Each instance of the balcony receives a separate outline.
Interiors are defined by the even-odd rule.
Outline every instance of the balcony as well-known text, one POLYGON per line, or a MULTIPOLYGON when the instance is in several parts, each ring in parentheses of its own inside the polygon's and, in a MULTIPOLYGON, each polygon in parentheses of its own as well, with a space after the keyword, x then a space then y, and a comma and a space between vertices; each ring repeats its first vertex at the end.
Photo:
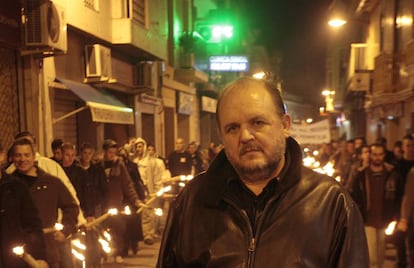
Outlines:
POLYGON ((192 53, 180 53, 179 60, 179 67, 175 69, 174 74, 174 78, 178 81, 185 84, 196 83, 204 83, 208 82, 209 79, 208 74, 195 68, 194 58, 194 54, 192 53))
POLYGON ((403 62, 404 57, 400 54, 382 53, 375 58, 375 68, 373 72, 373 94, 392 93, 397 92, 403 89, 407 86, 407 77, 400 75, 404 72, 402 72, 404 61, 403 62))
POLYGON ((149 60, 163 60, 167 59, 167 33, 164 26, 166 23, 166 18, 162 16, 162 10, 166 7, 153 7, 151 1, 133 0, 128 0, 129 4, 126 6, 121 5, 123 2, 118 5, 112 7, 112 37, 111 42, 128 53, 134 55, 142 59, 149 60), (153 13, 150 13, 151 9, 153 13))
POLYGON ((347 89, 351 92, 359 91, 370 92, 372 88, 372 69, 374 68, 372 60, 369 60, 369 46, 365 43, 352 43, 351 46, 351 50, 349 64, 347 89))

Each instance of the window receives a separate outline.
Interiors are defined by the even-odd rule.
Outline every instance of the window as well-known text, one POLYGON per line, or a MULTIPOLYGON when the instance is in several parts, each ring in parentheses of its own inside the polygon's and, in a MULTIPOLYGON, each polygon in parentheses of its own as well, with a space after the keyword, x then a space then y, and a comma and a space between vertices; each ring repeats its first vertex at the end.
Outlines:
POLYGON ((139 24, 145 27, 147 27, 147 21, 148 5, 147 0, 132 0, 132 18, 139 24))

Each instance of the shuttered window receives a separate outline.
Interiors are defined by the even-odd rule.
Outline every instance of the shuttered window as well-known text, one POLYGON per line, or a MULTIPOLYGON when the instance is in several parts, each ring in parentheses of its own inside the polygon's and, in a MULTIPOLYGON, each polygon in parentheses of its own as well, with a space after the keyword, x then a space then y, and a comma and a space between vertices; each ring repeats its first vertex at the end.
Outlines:
POLYGON ((141 25, 145 27, 147 27, 147 8, 148 8, 147 4, 147 0, 132 0, 132 18, 141 25))
MULTIPOLYGON (((59 121, 53 125, 53 130, 54 138, 60 138, 64 140, 64 142, 69 142, 78 145, 78 133, 77 114, 76 114, 59 121)), ((58 89, 55 90, 54 107, 54 118, 58 118, 75 110, 83 104, 78 103, 76 97, 69 91, 58 89)), ((87 131, 86 129, 82 131, 87 131)))

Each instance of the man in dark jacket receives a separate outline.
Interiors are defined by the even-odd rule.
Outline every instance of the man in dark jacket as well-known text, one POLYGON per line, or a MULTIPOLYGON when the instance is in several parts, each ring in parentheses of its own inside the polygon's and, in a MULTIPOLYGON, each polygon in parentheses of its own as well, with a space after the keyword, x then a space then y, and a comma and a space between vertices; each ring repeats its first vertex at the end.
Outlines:
POLYGON ((5 267, 22 268, 27 267, 23 260, 13 253, 12 249, 17 246, 24 246, 25 251, 33 256, 38 262, 39 267, 47 267, 45 246, 40 218, 39 218, 37 209, 31 199, 28 187, 22 182, 16 178, 4 173, 0 181, 0 249, 0 267, 5 267))
MULTIPOLYGON (((116 208, 119 210, 123 210, 123 205, 125 200, 139 208, 142 204, 135 190, 133 182, 131 179, 127 169, 121 158, 117 157, 118 149, 118 145, 113 139, 106 139, 103 144, 104 155, 101 164, 105 170, 106 178, 106 183, 103 203, 106 211, 111 208, 116 208)), ((111 229, 112 240, 115 247, 114 259, 116 263, 122 263, 126 253, 123 251, 126 228, 126 221, 118 215, 110 218, 104 223, 111 229)))
POLYGON ((289 138, 290 116, 286 114, 284 105, 278 88, 269 82, 242 77, 226 87, 219 98, 216 112, 218 125, 224 148, 215 159, 207 171, 198 176, 184 188, 171 208, 161 246, 157 267, 261 267, 368 267, 368 255, 363 223, 358 209, 342 186, 331 178, 314 172, 302 166, 302 156, 300 148, 294 139, 289 138))
POLYGON ((360 209, 364 220, 370 258, 371 267, 383 267, 385 259, 385 230, 387 226, 392 220, 396 220, 399 212, 399 204, 396 189, 396 187, 401 179, 400 173, 385 164, 386 150, 384 145, 378 143, 370 145, 370 164, 362 170, 355 174, 355 178, 351 178, 349 188, 350 186, 351 195, 360 209))
POLYGON ((58 178, 47 173, 35 165, 35 152, 34 147, 30 140, 24 138, 15 140, 10 150, 12 161, 16 168, 16 170, 13 174, 24 182, 30 188, 30 194, 39 213, 39 216, 42 222, 42 228, 53 228, 58 219, 58 209, 62 210, 62 221, 63 229, 45 234, 47 261, 51 268, 60 267, 59 263, 61 258, 59 250, 61 246, 71 234, 75 233, 77 229, 76 227, 79 210, 77 203, 65 186, 58 178))

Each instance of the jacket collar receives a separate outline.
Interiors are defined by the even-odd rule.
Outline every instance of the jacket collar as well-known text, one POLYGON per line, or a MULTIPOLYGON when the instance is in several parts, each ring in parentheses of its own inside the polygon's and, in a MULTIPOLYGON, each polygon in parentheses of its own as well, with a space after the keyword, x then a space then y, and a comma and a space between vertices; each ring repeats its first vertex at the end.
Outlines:
MULTIPOLYGON (((217 206, 223 198, 227 189, 228 183, 231 180, 240 178, 231 164, 225 154, 224 148, 216 157, 205 174, 206 178, 206 189, 217 189, 213 192, 207 191, 203 191, 203 200, 206 200, 207 206, 217 206)), ((302 155, 301 150, 297 142, 293 138, 289 137, 286 141, 285 164, 281 171, 279 178, 279 182, 278 193, 281 193, 289 189, 299 181, 301 173, 302 159, 302 155)))

